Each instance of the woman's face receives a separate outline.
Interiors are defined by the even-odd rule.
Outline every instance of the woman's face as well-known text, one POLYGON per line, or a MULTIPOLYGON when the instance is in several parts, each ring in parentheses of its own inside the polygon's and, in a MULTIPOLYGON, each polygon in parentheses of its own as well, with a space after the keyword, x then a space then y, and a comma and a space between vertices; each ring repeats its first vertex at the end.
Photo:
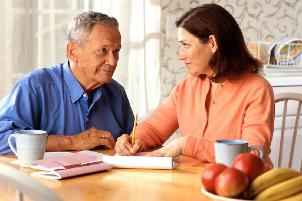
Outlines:
POLYGON ((215 52, 217 48, 215 38, 212 34, 209 38, 208 42, 204 43, 201 41, 195 36, 187 31, 183 28, 179 27, 178 29, 178 33, 179 51, 178 59, 184 61, 186 68, 187 68, 189 73, 194 76, 198 76, 204 74, 208 76, 208 77, 212 77, 213 76, 213 72, 211 68, 209 66, 209 61, 215 52))

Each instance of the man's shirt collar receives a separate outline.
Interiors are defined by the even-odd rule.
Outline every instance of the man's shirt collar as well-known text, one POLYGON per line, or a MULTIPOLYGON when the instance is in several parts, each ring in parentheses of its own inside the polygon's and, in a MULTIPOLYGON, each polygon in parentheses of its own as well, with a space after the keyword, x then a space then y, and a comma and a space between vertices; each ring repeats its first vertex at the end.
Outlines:
POLYGON ((63 64, 63 72, 64 80, 66 84, 71 97, 72 102, 74 103, 80 99, 84 93, 85 92, 84 90, 77 79, 76 78, 71 71, 70 66, 69 68, 69 63, 68 61, 63 64))

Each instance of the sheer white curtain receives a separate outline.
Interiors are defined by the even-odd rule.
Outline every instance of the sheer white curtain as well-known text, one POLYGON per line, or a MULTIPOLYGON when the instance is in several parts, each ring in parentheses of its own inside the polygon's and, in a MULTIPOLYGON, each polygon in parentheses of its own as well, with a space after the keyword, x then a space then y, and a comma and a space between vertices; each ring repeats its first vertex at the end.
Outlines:
POLYGON ((0 42, 1 46, 0 51, 0 80, 1 85, 0 90, 0 98, 4 97, 12 87, 16 81, 35 68, 52 65, 66 60, 65 52, 66 40, 66 32, 67 24, 72 17, 81 12, 91 10, 100 11, 117 18, 120 24, 120 29, 122 36, 122 49, 117 69, 115 73, 114 78, 122 84, 126 90, 134 112, 144 116, 148 111, 157 107, 160 99, 160 80, 159 76, 160 60, 159 54, 160 48, 159 40, 160 34, 160 0, 26 0, 22 1, 18 0, 0 0, 0 25, 2 29, 0 33, 0 42))

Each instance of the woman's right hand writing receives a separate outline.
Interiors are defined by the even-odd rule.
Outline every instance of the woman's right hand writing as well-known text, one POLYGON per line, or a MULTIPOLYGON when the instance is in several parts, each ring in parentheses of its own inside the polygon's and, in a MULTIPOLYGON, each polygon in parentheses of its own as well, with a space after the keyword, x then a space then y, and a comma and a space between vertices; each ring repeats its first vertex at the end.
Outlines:
POLYGON ((132 147, 131 142, 131 136, 130 136, 127 134, 123 134, 122 136, 118 137, 115 146, 115 150, 118 155, 125 155, 127 156, 132 155, 140 151, 142 145, 139 139, 135 139, 134 145, 132 147))

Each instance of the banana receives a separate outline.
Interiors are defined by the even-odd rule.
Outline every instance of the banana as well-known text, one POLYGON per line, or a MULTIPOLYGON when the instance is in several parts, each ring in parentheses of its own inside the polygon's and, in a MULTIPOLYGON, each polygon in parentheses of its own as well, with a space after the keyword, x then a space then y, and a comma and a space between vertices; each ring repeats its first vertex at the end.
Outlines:
POLYGON ((284 181, 280 183, 274 185, 266 189, 260 193, 256 196, 255 200, 268 201, 273 201, 283 199, 294 195, 298 193, 302 192, 302 175, 295 177, 284 181))
POLYGON ((281 201, 301 201, 302 199, 302 192, 300 193, 299 193, 290 197, 280 200, 281 201))
POLYGON ((281 182, 286 180, 300 175, 300 173, 290 168, 275 168, 273 169, 268 171, 262 174, 255 178, 255 180, 251 183, 249 191, 249 195, 252 197, 257 195, 258 194, 262 191, 268 188, 273 185, 281 182))

